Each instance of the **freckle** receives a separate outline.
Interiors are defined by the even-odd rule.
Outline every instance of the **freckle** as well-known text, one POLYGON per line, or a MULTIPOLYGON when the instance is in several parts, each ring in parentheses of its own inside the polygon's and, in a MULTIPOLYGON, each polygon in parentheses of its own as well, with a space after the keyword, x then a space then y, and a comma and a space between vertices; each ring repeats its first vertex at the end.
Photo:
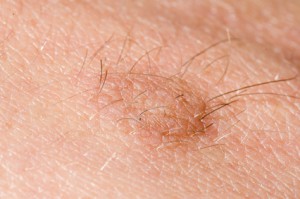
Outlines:
POLYGON ((0 50, 0 57, 1 61, 5 62, 6 60, 7 62, 7 54, 3 51, 5 50, 0 50))
POLYGON ((12 127, 12 122, 10 121, 8 122, 6 122, 5 125, 8 129, 11 129, 12 127))
POLYGON ((37 21, 35 19, 31 19, 29 22, 30 25, 34 27, 37 25, 37 21))

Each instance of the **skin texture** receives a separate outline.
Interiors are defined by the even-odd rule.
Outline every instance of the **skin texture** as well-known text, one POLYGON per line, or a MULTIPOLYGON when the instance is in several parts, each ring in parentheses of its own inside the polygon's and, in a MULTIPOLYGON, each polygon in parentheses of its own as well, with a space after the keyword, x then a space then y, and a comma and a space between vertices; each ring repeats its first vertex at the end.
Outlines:
POLYGON ((299 155, 300 111, 299 95, 300 81, 298 77, 300 57, 299 1, 240 1, 227 1, 121 1, 30 1, 0 1, 0 163, 0 198, 208 198, 300 198, 300 159, 299 155), (214 96, 249 85, 292 77, 296 77, 291 80, 254 87, 243 92, 234 93, 211 100, 214 96), (207 113, 232 100, 237 101, 201 118, 207 113))

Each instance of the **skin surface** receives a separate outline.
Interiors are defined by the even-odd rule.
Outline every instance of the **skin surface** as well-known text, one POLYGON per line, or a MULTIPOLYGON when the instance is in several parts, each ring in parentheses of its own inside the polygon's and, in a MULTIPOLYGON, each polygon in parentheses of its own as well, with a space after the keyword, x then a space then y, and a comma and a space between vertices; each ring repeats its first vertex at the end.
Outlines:
POLYGON ((300 198, 300 151, 299 147, 300 105, 299 95, 300 81, 298 77, 300 58, 300 1, 267 0, 263 1, 159 1, 106 1, 0 1, 0 198, 300 198), (292 77, 292 80, 258 86, 210 100, 215 96, 244 86, 292 77), (235 102, 212 112, 218 107, 231 101, 235 102))

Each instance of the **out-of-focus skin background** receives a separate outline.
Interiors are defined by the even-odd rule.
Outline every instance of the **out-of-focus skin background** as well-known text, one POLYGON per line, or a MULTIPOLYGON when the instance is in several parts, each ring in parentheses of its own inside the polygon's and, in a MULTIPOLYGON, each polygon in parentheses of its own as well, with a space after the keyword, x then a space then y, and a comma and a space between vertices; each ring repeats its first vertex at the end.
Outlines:
MULTIPOLYGON (((300 114, 299 89, 300 81, 298 77, 300 60, 300 1, 267 0, 263 1, 139 1, 21 1, 0 1, 0 198, 225 198, 299 198, 300 182, 299 132, 300 114), (213 124, 205 133, 184 137, 188 142, 169 142, 157 129, 167 128, 168 132, 189 123, 189 110, 197 111, 205 103, 208 112, 217 106, 208 100, 221 93, 248 85, 295 76, 293 80, 259 86, 239 93, 248 95, 235 96, 238 101, 211 114, 205 119, 213 124), (132 115, 166 103, 175 107, 176 103, 170 98, 178 88, 173 85, 169 86, 167 77, 179 75, 183 93, 187 100, 187 112, 172 110, 175 116, 169 118, 188 118, 168 126, 162 111, 157 109, 143 113, 143 117, 151 120, 158 119, 157 125, 142 133, 136 122, 119 121, 132 115), (123 75, 129 72, 140 74, 135 77, 123 75), (193 59, 189 59, 209 47, 209 49, 193 59), (128 99, 134 99, 130 104, 128 99)), ((217 104, 228 102, 233 95, 217 99, 217 104)), ((183 110, 181 104, 178 110, 183 110)))

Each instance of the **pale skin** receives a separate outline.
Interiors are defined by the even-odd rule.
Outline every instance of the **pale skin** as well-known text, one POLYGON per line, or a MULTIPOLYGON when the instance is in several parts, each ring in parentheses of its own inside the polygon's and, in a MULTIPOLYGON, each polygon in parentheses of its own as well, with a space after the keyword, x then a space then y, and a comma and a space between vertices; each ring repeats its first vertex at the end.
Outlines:
POLYGON ((103 1, 50 2, 42 1, 0 1, 0 8, 0 163, 0 198, 300 198, 300 151, 299 147, 300 103, 299 97, 300 79, 298 75, 300 59, 300 5, 298 1, 244 1, 239 3, 229 1, 164 1, 119 2, 103 1), (242 90, 211 100, 214 96, 249 85, 287 78, 291 79, 242 90), (221 105, 233 101, 232 104, 216 109, 221 105))

